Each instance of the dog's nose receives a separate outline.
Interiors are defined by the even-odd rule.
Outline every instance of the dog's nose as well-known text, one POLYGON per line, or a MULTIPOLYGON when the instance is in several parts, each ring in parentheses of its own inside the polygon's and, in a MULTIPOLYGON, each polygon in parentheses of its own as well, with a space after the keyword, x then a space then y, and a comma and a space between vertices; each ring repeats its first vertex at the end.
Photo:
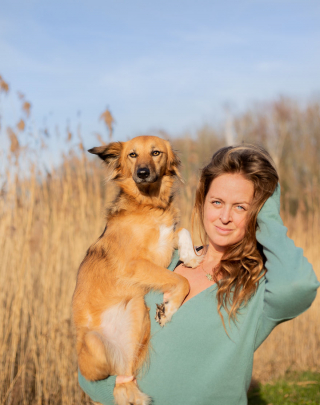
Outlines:
POLYGON ((142 168, 139 168, 137 171, 137 176, 142 179, 146 179, 150 174, 150 170, 146 167, 142 168))

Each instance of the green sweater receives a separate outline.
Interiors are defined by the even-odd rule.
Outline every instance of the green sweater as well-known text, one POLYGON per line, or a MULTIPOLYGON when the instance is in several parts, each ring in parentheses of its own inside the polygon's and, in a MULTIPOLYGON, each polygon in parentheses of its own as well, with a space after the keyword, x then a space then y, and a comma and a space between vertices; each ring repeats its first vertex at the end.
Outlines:
MULTIPOLYGON (((217 311, 216 285, 209 287, 185 303, 173 317, 171 322, 162 329, 155 320, 156 303, 162 303, 162 293, 150 292, 145 298, 147 306, 150 307, 151 331, 150 363, 137 379, 140 389, 153 398, 152 405, 247 405, 247 391, 251 380, 254 352, 267 337, 277 324, 295 317, 309 308, 315 297, 319 283, 311 266, 303 255, 302 249, 295 247, 293 241, 286 236, 287 230, 284 226, 279 214, 280 208, 280 187, 265 204, 258 216, 257 240, 262 245, 266 259, 267 274, 261 281, 255 294, 241 311, 237 322, 229 325, 226 313, 222 310, 229 336, 225 332, 221 319, 217 311)), ((105 380, 89 383, 79 372, 79 382, 82 388, 92 399, 105 405, 113 404, 113 390, 116 376, 110 376, 105 380)), ((178 254, 176 250, 169 268, 173 271, 178 261, 178 254)))

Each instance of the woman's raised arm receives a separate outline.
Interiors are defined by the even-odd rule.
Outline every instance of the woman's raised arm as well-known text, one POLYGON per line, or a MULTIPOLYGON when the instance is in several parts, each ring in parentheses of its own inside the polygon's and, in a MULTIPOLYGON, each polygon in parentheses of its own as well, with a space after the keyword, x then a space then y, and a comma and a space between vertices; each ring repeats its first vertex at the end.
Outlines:
POLYGON ((314 272, 312 266, 304 256, 301 248, 296 247, 294 243, 287 235, 287 229, 283 224, 280 214, 280 186, 278 185, 276 191, 266 202, 258 215, 258 228, 256 236, 258 241, 263 247, 263 251, 266 257, 266 269, 267 267, 264 301, 264 306, 263 315, 270 328, 272 324, 276 325, 282 321, 294 318, 309 308, 316 296, 317 289, 320 285, 314 272))

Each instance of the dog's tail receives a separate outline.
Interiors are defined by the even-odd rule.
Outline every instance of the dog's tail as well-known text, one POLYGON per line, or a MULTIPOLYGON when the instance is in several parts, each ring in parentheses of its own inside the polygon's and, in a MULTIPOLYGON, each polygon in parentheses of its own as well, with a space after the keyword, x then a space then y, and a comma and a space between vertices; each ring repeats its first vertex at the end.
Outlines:
POLYGON ((149 405, 151 402, 151 398, 147 395, 140 391, 136 383, 132 381, 120 384, 116 384, 113 394, 114 394, 115 402, 118 405, 125 405, 130 404, 135 405, 139 404, 140 405, 149 405))

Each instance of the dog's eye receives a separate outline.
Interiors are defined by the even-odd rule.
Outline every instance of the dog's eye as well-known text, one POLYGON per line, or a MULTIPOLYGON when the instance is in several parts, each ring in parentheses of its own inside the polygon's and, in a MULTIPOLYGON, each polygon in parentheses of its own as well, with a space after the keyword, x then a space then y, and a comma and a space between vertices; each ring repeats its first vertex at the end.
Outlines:
POLYGON ((134 152, 133 152, 128 155, 132 158, 136 158, 137 156, 138 155, 134 152))
POLYGON ((153 157, 154 156, 159 156, 161 152, 156 150, 151 153, 153 157))

